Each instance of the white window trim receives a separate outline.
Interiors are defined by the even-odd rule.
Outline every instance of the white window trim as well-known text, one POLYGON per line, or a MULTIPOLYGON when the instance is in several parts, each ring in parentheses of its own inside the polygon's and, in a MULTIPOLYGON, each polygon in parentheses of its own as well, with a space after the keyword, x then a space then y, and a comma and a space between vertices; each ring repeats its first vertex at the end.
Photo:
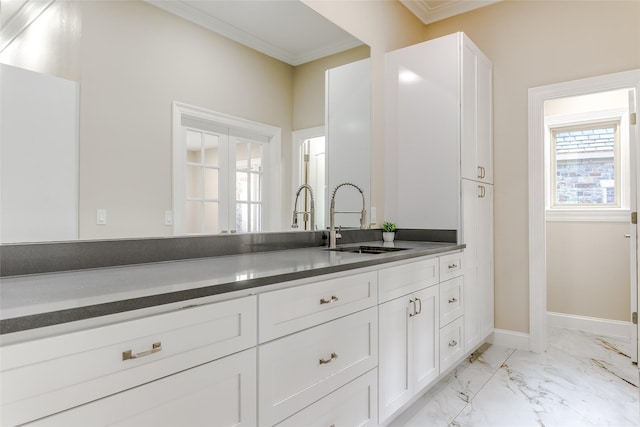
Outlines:
MULTIPOLYGON (((263 208, 263 215, 262 232, 275 231, 280 230, 281 210, 281 167, 280 163, 281 143, 281 129, 277 127, 187 104, 176 101, 172 102, 172 148, 173 160, 172 191, 174 218, 174 224, 181 219, 174 216, 180 212, 179 204, 182 203, 177 191, 181 186, 182 179, 175 171, 179 170, 179 165, 175 164, 183 157, 182 152, 180 135, 182 124, 182 116, 186 115, 212 121, 224 126, 245 129, 255 133, 263 135, 269 138, 268 168, 273 179, 265 177, 266 181, 263 208)), ((178 229, 174 226, 174 234, 182 234, 178 229)))
POLYGON ((629 165, 630 157, 628 139, 628 114, 625 108, 609 109, 598 111, 548 116, 544 116, 544 123, 545 177, 545 220, 557 222, 565 221, 570 222, 582 221, 599 222, 628 222, 630 211, 629 187, 630 183, 629 165), (553 207, 551 199, 553 195, 552 186, 555 181, 551 179, 552 164, 551 147, 551 130, 560 127, 580 125, 607 121, 612 122, 618 122, 620 167, 619 177, 620 189, 620 207, 598 206, 553 207))

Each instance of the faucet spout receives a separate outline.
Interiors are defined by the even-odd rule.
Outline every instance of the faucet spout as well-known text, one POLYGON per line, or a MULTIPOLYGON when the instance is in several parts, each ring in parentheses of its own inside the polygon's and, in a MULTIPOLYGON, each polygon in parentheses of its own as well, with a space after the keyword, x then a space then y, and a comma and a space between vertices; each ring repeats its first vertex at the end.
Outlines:
POLYGON ((329 248, 336 248, 336 243, 337 237, 335 229, 335 213, 360 213, 360 229, 367 229, 366 220, 366 209, 364 191, 358 186, 352 183, 347 182, 338 185, 333 191, 330 206, 330 220, 329 243, 329 248), (359 211, 335 211, 335 197, 338 190, 344 186, 349 186, 353 187, 359 191, 361 195, 362 199, 362 210, 358 212, 359 211))
POLYGON ((292 225, 291 228, 298 228, 298 216, 300 213, 304 214, 305 221, 310 218, 310 229, 314 231, 316 227, 315 222, 315 214, 314 199, 313 190, 311 186, 307 184, 303 184, 297 189, 294 205, 292 225), (309 211, 305 211, 299 212, 297 209, 298 200, 300 195, 303 190, 309 191, 310 197, 310 207, 309 211))

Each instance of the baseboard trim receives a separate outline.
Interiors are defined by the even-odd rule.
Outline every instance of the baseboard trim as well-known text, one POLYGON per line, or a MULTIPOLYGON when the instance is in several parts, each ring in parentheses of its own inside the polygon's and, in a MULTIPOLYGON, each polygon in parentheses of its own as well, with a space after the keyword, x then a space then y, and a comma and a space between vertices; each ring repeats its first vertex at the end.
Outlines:
POLYGON ((547 322, 548 326, 565 328, 567 329, 578 330, 595 334, 630 339, 632 332, 632 326, 631 322, 620 321, 591 317, 552 312, 547 312, 547 322))
POLYGON ((526 351, 530 351, 530 336, 528 333, 524 333, 499 329, 494 329, 494 332, 488 337, 486 341, 492 344, 526 351))

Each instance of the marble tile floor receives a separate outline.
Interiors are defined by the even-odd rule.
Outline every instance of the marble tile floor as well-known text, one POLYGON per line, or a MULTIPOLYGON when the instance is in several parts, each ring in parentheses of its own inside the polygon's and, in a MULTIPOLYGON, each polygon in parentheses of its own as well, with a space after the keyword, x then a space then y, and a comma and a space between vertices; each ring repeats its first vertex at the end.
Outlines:
POLYGON ((558 328, 548 328, 548 351, 540 354, 486 344, 431 389, 405 412, 391 423, 389 427, 449 426, 454 427, 567 427, 598 426, 625 427, 640 426, 639 385, 639 369, 629 361, 630 341, 558 328))

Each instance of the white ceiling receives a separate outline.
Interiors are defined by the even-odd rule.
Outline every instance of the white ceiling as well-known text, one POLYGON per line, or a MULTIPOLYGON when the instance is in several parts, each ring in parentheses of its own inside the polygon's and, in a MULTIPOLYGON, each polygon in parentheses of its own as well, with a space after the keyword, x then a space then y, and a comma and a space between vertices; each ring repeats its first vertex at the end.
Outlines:
MULTIPOLYGON (((298 0, 146 0, 147 2, 284 62, 295 66, 364 44, 362 42, 326 19, 298 0)), ((423 22, 427 24, 494 3, 501 0, 456 0, 438 1, 416 0, 398 0, 423 22)), ((360 0, 364 1, 381 1, 379 0, 360 0)))
POLYGON ((362 42, 326 19, 298 0, 146 0, 150 3, 261 52, 294 66, 362 45, 362 42))

